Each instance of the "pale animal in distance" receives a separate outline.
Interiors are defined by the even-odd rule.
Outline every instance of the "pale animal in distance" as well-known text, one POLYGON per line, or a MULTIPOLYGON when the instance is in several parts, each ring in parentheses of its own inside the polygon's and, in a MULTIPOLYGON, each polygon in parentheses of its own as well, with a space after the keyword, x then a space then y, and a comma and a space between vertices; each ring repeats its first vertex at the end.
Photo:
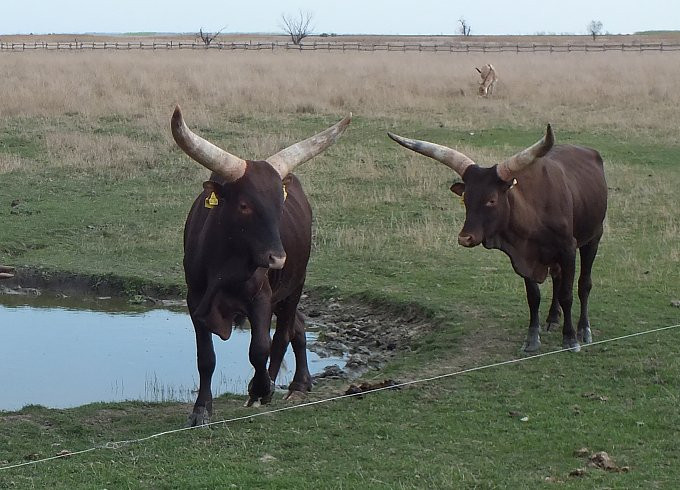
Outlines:
POLYGON ((490 64, 485 64, 481 69, 476 67, 475 69, 479 72, 481 79, 479 89, 479 95, 486 97, 493 94, 494 88, 498 78, 495 68, 490 64))

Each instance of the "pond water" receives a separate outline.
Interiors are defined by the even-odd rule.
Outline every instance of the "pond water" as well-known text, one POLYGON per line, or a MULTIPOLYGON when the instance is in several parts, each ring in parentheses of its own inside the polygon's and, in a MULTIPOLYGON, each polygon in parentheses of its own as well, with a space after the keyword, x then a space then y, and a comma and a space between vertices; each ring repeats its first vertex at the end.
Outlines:
MULTIPOLYGON (((82 309, 39 305, 34 301, 0 298, 0 360, 0 410, 16 410, 28 404, 36 404, 56 408, 70 407, 98 401, 140 400, 149 401, 194 401, 198 382, 195 340, 193 326, 187 313, 162 309, 122 312, 106 311, 115 306, 108 303, 98 308, 82 309)), ((245 394, 253 370, 248 359, 250 330, 234 329, 231 338, 225 342, 214 336, 217 365, 213 379, 213 396, 227 392, 245 394)), ((321 358, 316 353, 308 352, 310 371, 315 374, 334 364, 344 368, 345 358, 321 358)), ((295 363, 292 348, 289 347, 276 384, 287 384, 292 380, 295 363)), ((316 339, 316 332, 307 332, 308 345, 316 339)))

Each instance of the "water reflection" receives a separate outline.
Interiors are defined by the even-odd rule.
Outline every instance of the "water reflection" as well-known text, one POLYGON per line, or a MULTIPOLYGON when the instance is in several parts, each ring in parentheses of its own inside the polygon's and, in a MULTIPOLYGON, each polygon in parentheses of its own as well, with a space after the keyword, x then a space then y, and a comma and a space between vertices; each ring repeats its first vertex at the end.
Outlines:
MULTIPOLYGON (((193 327, 187 313, 159 309, 118 313, 105 311, 19 305, 20 300, 14 299, 11 306, 6 303, 0 309, 0 410, 16 410, 30 403, 59 408, 74 406, 96 401, 143 400, 150 401, 193 401, 198 381, 193 327)), ((252 371, 248 358, 249 331, 235 329, 230 339, 224 343, 214 336, 217 366, 213 380, 213 393, 217 395, 228 392, 245 394, 252 371)), ((336 358, 321 358, 313 352, 308 352, 310 371, 314 374, 333 364, 344 365, 344 360, 336 358)), ((292 349, 288 349, 277 384, 288 384, 292 378, 295 364, 292 349)), ((313 342, 317 336, 314 332, 308 332, 308 341, 313 342)), ((109 302, 103 308, 110 308, 109 302)))

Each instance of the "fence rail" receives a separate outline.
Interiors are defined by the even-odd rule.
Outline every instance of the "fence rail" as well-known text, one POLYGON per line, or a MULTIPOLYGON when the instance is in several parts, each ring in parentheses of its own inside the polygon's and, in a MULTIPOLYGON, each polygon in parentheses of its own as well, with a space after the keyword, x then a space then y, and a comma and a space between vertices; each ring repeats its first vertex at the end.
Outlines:
POLYGON ((541 52, 553 53, 574 52, 599 52, 610 51, 633 52, 656 51, 680 51, 680 43, 589 43, 573 44, 507 43, 419 43, 397 42, 375 43, 345 42, 311 42, 298 45, 288 42, 219 42, 208 45, 199 42, 183 41, 175 41, 155 42, 36 42, 30 43, 0 42, 0 52, 32 51, 85 50, 216 50, 232 51, 241 50, 250 51, 273 50, 300 51, 363 51, 367 52, 382 51, 405 52, 448 52, 452 53, 541 52))

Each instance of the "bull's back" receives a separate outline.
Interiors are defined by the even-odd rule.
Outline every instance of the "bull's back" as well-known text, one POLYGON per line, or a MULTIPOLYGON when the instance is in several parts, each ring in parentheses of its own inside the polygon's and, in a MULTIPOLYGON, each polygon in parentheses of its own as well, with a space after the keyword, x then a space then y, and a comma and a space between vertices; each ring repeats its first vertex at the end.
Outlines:
POLYGON ((602 233, 602 225, 606 214, 607 204, 607 186, 604 171, 603 161, 599 153, 595 149, 571 145, 558 145, 545 156, 550 159, 552 164, 559 168, 572 203, 573 223, 573 235, 580 246, 602 233))

